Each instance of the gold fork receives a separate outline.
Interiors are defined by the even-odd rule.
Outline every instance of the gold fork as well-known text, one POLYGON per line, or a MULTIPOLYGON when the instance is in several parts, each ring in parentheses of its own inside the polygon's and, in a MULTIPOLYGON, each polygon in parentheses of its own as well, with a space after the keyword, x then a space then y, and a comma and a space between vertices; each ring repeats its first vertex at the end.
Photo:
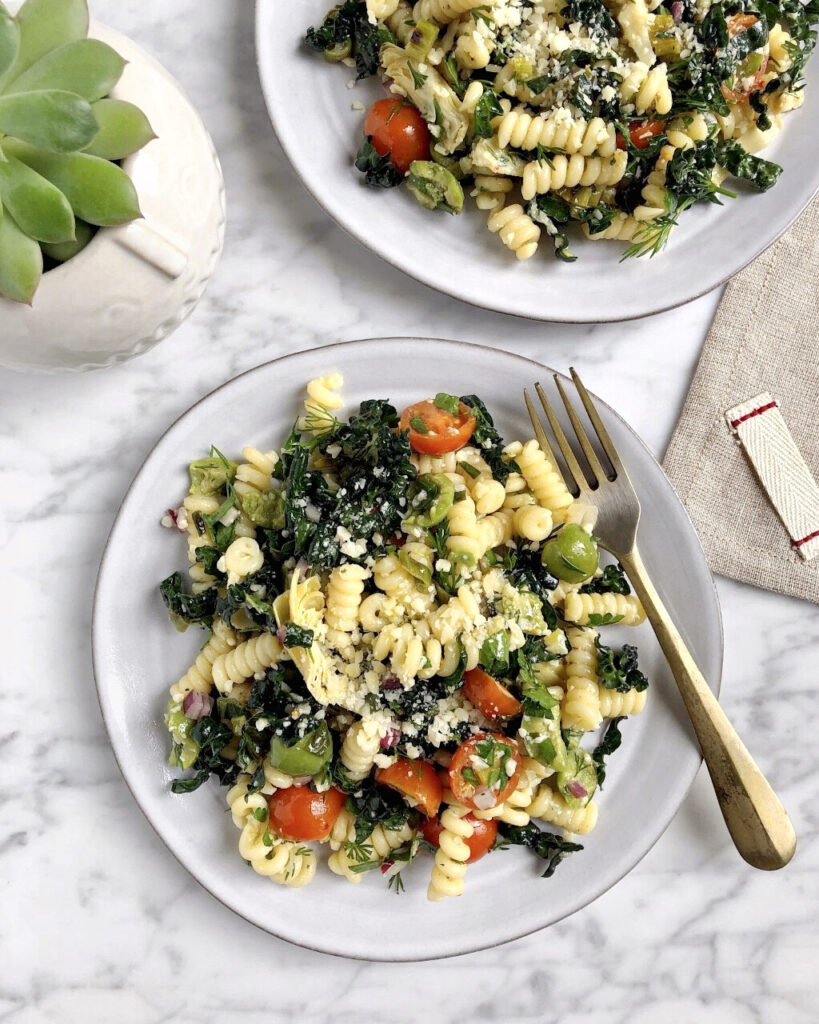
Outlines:
MULTIPOLYGON (((709 772, 726 825, 741 856, 754 867, 767 870, 780 869, 790 861, 796 849, 796 836, 784 808, 730 723, 702 675, 652 583, 638 552, 636 538, 641 505, 623 463, 584 385, 572 367, 571 377, 611 469, 605 470, 557 374, 554 379, 589 470, 584 472, 539 382, 534 386, 572 479, 565 482, 575 498, 581 498, 599 511, 595 531, 601 546, 619 560, 642 603, 673 674, 686 707, 709 772)), ((524 388, 524 397, 539 445, 559 473, 560 469, 529 395, 524 388)))

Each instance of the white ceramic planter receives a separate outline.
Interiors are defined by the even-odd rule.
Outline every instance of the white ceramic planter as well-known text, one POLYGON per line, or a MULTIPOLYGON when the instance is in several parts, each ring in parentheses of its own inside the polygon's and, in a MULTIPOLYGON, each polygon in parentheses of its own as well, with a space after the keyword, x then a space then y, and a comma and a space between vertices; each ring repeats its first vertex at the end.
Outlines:
POLYGON ((123 163, 137 190, 143 218, 123 227, 100 229, 86 248, 70 261, 44 274, 31 307, 0 299, 0 364, 13 369, 82 370, 113 364, 142 353, 173 331, 195 307, 216 267, 224 239, 225 219, 224 184, 218 158, 204 123, 173 77, 156 61, 132 41, 109 28, 92 22, 89 35, 109 43, 129 62, 112 95, 135 103, 147 114, 157 138, 123 163))

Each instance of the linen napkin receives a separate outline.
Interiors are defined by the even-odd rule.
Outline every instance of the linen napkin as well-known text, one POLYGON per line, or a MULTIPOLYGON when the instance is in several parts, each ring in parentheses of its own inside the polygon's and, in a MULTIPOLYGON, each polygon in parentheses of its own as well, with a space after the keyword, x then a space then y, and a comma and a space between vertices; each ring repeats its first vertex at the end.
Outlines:
POLYGON ((716 572, 759 587, 819 603, 819 443, 819 201, 815 199, 786 234, 728 284, 709 333, 680 418, 665 456, 664 467, 698 531, 710 567, 716 572))

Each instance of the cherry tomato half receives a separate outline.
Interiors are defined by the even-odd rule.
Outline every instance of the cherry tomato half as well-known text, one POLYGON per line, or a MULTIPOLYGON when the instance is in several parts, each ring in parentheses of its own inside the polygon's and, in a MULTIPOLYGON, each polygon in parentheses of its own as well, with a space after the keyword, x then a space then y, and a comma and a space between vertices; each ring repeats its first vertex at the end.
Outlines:
MULTIPOLYGON (((465 840, 470 852, 467 863, 473 863, 485 855, 491 848, 497 835, 498 827, 496 820, 483 820, 477 819, 471 814, 467 814, 463 820, 470 823, 474 830, 472 836, 465 840)), ((431 818, 424 821, 421 825, 421 832, 424 838, 435 847, 439 847, 439 838, 443 828, 440 821, 436 818, 431 818)))
POLYGON ((471 437, 476 425, 476 420, 466 405, 460 403, 457 415, 436 406, 431 398, 409 406, 401 415, 399 427, 402 431, 409 430, 410 445, 416 452, 435 455, 451 452, 465 446, 471 437))
POLYGON ((295 786, 290 788, 277 791, 269 797, 269 825, 271 830, 284 839, 306 841, 323 839, 328 836, 346 800, 345 795, 335 787, 319 794, 306 786, 295 786))
MULTIPOLYGON (((753 73, 743 76, 741 73, 743 65, 737 71, 738 78, 746 84, 741 88, 731 88, 723 84, 721 90, 724 97, 731 102, 742 102, 752 93, 757 91, 765 85, 764 77, 766 72, 769 56, 767 45, 763 54, 755 53, 750 54, 746 61, 754 57, 759 58, 760 63, 753 73)), ((732 38, 749 28, 759 20, 757 16, 749 13, 735 13, 726 19, 729 37, 732 38)))
POLYGON ((376 781, 393 789, 402 794, 414 807, 418 807, 426 817, 434 817, 437 813, 442 799, 443 791, 441 782, 433 766, 428 762, 422 760, 400 759, 387 768, 379 769, 376 774, 376 781))
POLYGON ((511 718, 520 713, 522 705, 506 687, 480 668, 476 668, 466 672, 464 678, 464 693, 468 700, 488 718, 493 720, 498 719, 511 718))
POLYGON ((522 759, 515 741, 501 734, 493 733, 482 733, 464 742, 456 750, 449 767, 450 786, 456 799, 465 806, 475 809, 488 810, 504 802, 516 788, 521 771, 522 759), (511 776, 506 770, 512 767, 511 776))
MULTIPOLYGON (((645 149, 653 138, 661 134, 665 130, 666 124, 663 120, 649 120, 634 122, 629 126, 630 142, 636 149, 645 149)), ((625 139, 618 133, 616 139, 617 147, 622 150, 626 149, 625 139)))
POLYGON ((414 160, 430 160, 430 137, 427 124, 415 107, 401 100, 386 98, 375 102, 366 116, 363 133, 370 138, 372 145, 381 157, 389 154, 392 165, 405 174, 414 160))

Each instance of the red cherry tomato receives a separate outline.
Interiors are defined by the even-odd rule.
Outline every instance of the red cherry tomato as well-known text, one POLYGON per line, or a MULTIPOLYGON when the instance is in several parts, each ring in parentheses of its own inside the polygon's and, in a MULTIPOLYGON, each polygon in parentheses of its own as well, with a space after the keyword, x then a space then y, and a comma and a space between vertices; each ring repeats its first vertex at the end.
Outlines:
MULTIPOLYGON (((644 121, 634 122, 629 126, 630 142, 636 149, 645 149, 653 138, 665 131, 666 123, 661 120, 650 119, 644 121)), ((616 139, 617 147, 623 151, 627 148, 623 136, 618 133, 616 139)))
POLYGON ((364 134, 369 137, 373 146, 382 157, 389 154, 392 165, 405 174, 414 160, 430 160, 430 137, 427 124, 415 107, 401 100, 386 98, 376 102, 367 114, 364 125, 364 134))
POLYGON ((456 749, 449 767, 450 786, 456 799, 465 806, 475 809, 488 810, 503 803, 515 789, 521 772, 522 757, 515 741, 499 733, 482 733, 464 742, 456 749), (508 766, 513 768, 511 776, 507 771, 508 766), (498 779, 501 770, 503 775, 498 779))
MULTIPOLYGON (((477 819, 471 814, 467 814, 463 819, 472 825, 474 830, 472 836, 465 840, 470 852, 467 863, 473 863, 485 855, 491 848, 497 835, 498 828, 496 820, 483 820, 477 819)), ((443 829, 440 821, 436 818, 425 819, 421 826, 422 836, 432 845, 438 848, 440 834, 443 829)))
MULTIPOLYGON (((722 93, 727 100, 737 103, 747 99, 750 94, 757 91, 763 87, 769 56, 768 52, 761 54, 762 60, 761 65, 752 76, 747 76, 742 80, 748 82, 744 88, 730 88, 725 85, 720 86, 722 93)), ((732 38, 749 28, 759 20, 757 16, 749 13, 735 13, 726 19, 729 37, 732 38)))
POLYGON ((441 782, 433 766, 428 762, 422 760, 400 759, 388 767, 377 771, 376 782, 394 789, 408 799, 412 806, 417 806, 425 816, 432 817, 436 815, 442 799, 443 791, 441 782))
POLYGON ((329 834, 346 800, 345 795, 337 789, 332 788, 322 793, 315 792, 306 786, 297 786, 277 791, 269 797, 269 825, 271 830, 284 839, 305 841, 325 839, 329 834))
POLYGON ((402 414, 399 425, 401 431, 409 430, 410 445, 416 452, 435 455, 451 452, 465 446, 471 437, 476 425, 476 420, 466 405, 459 403, 459 412, 454 414, 436 406, 431 398, 409 406, 402 414))
POLYGON ((511 718, 520 713, 522 705, 506 687, 480 668, 476 668, 466 672, 464 678, 464 692, 468 700, 488 718, 493 720, 511 718))

